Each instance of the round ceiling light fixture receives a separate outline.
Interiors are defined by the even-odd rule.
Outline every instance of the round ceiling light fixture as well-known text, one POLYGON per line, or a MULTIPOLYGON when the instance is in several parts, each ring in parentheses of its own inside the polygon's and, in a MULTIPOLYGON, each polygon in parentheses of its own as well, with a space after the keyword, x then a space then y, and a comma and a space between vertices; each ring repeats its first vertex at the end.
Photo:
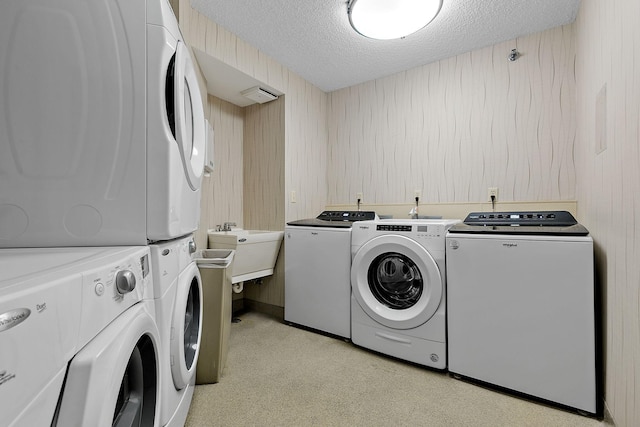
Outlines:
POLYGON ((442 5, 442 0, 350 0, 348 4, 348 14, 351 25, 358 33, 369 38, 385 40, 403 38, 423 28, 433 20, 440 10, 442 5))

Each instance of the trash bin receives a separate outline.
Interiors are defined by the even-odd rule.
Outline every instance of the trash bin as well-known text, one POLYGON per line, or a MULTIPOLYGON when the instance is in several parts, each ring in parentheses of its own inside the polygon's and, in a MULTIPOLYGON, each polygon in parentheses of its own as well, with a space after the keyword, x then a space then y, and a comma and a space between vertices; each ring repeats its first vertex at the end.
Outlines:
POLYGON ((194 259, 199 269, 202 278, 203 298, 203 319, 201 345, 196 370, 196 384, 206 384, 217 383, 220 379, 227 360, 232 313, 232 284, 231 269, 235 251, 223 249, 205 249, 197 251, 194 255, 194 259))

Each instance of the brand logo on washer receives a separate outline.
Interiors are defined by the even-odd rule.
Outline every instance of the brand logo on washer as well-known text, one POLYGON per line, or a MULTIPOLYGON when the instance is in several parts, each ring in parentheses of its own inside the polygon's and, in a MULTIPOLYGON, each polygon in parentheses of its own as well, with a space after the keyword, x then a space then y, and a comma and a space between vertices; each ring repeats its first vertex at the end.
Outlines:
POLYGON ((24 308, 20 308, 11 311, 0 314, 0 332, 8 330, 16 326, 26 320, 30 316, 31 310, 24 308))
POLYGON ((517 243, 509 242, 505 242, 501 245, 508 248, 510 248, 517 247, 518 245, 517 243))
POLYGON ((437 354, 433 353, 430 356, 431 361, 434 362, 438 362, 439 358, 437 354))

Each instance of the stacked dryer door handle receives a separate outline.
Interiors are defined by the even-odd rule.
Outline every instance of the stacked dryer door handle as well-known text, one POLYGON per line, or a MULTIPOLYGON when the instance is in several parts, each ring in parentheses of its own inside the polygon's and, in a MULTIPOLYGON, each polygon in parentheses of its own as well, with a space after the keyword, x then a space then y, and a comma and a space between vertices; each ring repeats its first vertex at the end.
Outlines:
POLYGON ((455 220, 389 220, 367 221, 355 224, 352 233, 352 252, 351 283, 352 287, 351 308, 351 339, 354 344, 388 355, 437 369, 446 369, 447 362, 445 310, 446 304, 445 240, 446 230, 459 221, 455 220))

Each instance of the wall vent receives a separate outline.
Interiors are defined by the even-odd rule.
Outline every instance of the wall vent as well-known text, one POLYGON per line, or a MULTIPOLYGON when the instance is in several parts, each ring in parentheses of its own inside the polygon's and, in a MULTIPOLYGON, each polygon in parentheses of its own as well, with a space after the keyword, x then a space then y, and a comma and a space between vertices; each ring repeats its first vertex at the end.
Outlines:
POLYGON ((260 104, 276 100, 278 96, 258 86, 242 91, 240 94, 260 104))

